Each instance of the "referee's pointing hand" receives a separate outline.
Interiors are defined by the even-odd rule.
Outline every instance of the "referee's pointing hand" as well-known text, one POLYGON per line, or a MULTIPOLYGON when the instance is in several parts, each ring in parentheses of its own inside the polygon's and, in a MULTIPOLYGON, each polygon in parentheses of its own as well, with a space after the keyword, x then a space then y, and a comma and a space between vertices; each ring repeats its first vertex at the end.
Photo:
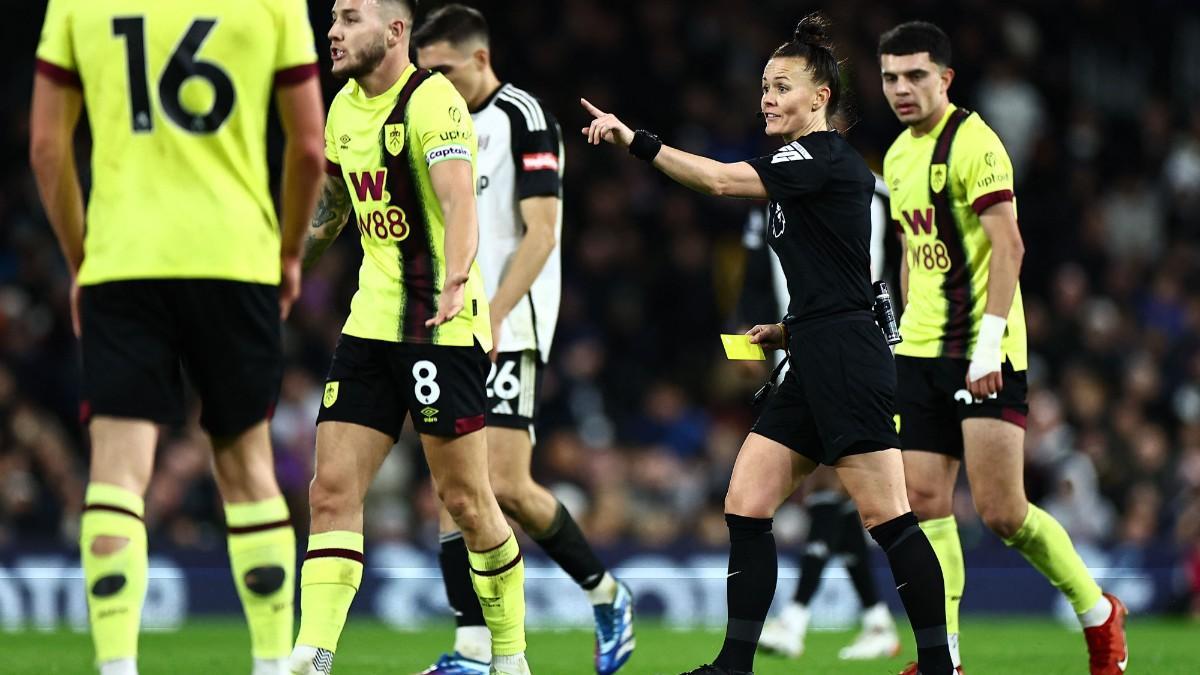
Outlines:
POLYGON ((634 132, 613 114, 603 112, 585 99, 581 98, 580 101, 583 106, 594 118, 588 127, 584 127, 581 131, 587 138, 589 144, 599 145, 601 141, 606 141, 624 148, 628 147, 634 138, 634 132))

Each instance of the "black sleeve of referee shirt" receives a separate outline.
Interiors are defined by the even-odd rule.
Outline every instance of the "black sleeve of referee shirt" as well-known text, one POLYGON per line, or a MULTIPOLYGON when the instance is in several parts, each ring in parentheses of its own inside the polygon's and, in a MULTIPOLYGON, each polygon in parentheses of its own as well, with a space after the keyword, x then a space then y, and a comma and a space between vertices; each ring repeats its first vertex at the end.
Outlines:
POLYGON ((781 202, 821 190, 827 184, 831 167, 829 142, 819 137, 806 137, 783 146, 773 154, 746 161, 757 171, 772 201, 781 202))
POLYGON ((516 178, 517 200, 540 196, 559 196, 561 186, 560 170, 563 161, 560 129, 556 120, 550 112, 541 107, 540 111, 545 120, 535 119, 535 129, 530 129, 524 117, 517 115, 513 125, 513 150, 516 178))
POLYGON ((736 328, 746 327, 777 321, 780 314, 776 301, 772 271, 773 264, 766 239, 766 210, 757 204, 749 213, 744 231, 743 240, 746 252, 743 282, 734 317, 736 328))

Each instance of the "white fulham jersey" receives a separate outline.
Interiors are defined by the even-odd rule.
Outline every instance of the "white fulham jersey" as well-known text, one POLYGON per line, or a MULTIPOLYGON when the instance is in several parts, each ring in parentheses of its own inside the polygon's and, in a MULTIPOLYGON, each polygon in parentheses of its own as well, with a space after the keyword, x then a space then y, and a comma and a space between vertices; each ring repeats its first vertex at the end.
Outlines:
MULTIPOLYGON (((534 96, 509 84, 504 84, 472 115, 478 140, 477 166, 478 170, 477 198, 480 238, 477 260, 482 272, 488 297, 493 297, 526 231, 519 206, 521 200, 532 197, 553 196, 561 200, 564 154, 559 127, 555 119, 534 96)), ((561 294, 561 268, 560 249, 562 209, 560 204, 558 221, 555 225, 556 245, 526 297, 519 301, 503 323, 498 348, 501 353, 537 349, 543 362, 547 361, 557 321, 561 294)))

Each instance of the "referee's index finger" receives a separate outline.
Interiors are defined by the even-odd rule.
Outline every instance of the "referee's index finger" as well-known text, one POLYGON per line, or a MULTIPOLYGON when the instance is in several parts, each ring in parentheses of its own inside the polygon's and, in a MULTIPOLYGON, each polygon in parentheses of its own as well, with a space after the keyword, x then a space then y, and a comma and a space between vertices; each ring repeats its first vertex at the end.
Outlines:
POLYGON ((592 104, 585 98, 581 98, 580 101, 583 106, 593 117, 598 118, 606 114, 605 113, 592 104))

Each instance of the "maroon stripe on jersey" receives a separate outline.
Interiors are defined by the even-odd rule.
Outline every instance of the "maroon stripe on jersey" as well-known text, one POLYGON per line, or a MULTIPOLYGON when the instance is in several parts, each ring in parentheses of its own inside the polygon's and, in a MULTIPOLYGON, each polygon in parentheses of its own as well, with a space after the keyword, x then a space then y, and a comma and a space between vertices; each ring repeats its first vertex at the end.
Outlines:
POLYGON ((431 343, 434 329, 425 325, 427 321, 435 316, 438 291, 433 251, 432 232, 425 218, 420 192, 416 185, 416 162, 424 161, 424 157, 413 154, 407 143, 398 155, 393 155, 387 150, 385 134, 387 125, 406 122, 408 104, 417 88, 433 74, 429 70, 419 70, 412 74, 398 95, 396 104, 380 133, 381 152, 388 170, 387 185, 392 204, 404 210, 408 231, 406 237, 397 244, 402 277, 404 306, 398 329, 400 339, 431 343))
POLYGON ((67 69, 39 58, 37 58, 35 66, 36 72, 62 85, 71 86, 78 88, 82 88, 82 83, 79 74, 75 71, 67 69))
POLYGON ((981 214, 988 208, 994 204, 1013 201, 1014 195, 1011 190, 1000 190, 985 194, 977 198, 972 204, 973 211, 977 214, 981 214))
POLYGON ((950 116, 937 141, 931 162, 931 167, 939 164, 946 165, 946 179, 941 190, 935 193, 930 186, 931 200, 934 206, 937 236, 946 248, 950 264, 943 278, 942 289, 947 305, 940 356, 965 359, 971 335, 973 299, 972 284, 973 273, 962 239, 962 234, 953 212, 950 199, 949 158, 953 140, 962 123, 971 113, 962 109, 956 109, 950 116))
POLYGON ((142 521, 142 517, 130 510, 117 506, 105 504, 88 504, 84 506, 84 511, 106 511, 128 516, 142 521))
POLYGON ((278 521, 245 526, 230 526, 226 528, 229 535, 240 535, 249 534, 292 526, 290 520, 285 520, 278 521))
POLYGON ((335 548, 309 550, 306 554, 304 560, 332 557, 345 558, 360 563, 364 563, 364 556, 362 552, 356 551, 351 549, 335 548))
POLYGON ((342 169, 340 165, 326 158, 325 165, 325 173, 331 176, 342 177, 342 169))
POLYGON ((301 83, 320 74, 316 63, 309 64, 303 64, 279 70, 274 74, 274 87, 289 86, 301 83))

